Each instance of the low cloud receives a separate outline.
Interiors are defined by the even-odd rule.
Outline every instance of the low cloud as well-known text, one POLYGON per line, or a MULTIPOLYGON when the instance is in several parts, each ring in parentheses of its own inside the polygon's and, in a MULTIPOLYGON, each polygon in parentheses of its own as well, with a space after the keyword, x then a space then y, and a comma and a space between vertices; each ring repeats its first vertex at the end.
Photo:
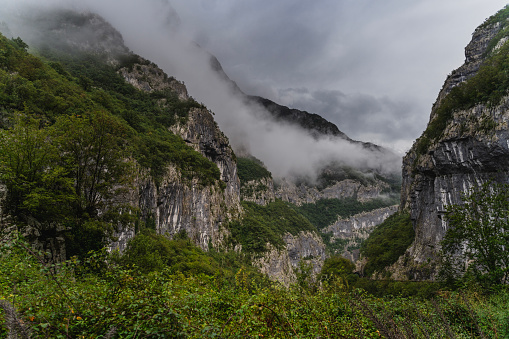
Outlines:
MULTIPOLYGON (((132 51, 156 63, 167 73, 185 82, 189 92, 197 101, 202 102, 215 113, 215 117, 220 127, 230 139, 234 148, 245 148, 263 161, 276 177, 286 177, 296 175, 313 177, 319 167, 331 161, 339 162, 352 167, 377 170, 388 173, 397 173, 400 169, 400 157, 390 152, 374 152, 358 144, 354 144, 338 138, 326 138, 316 139, 310 136, 308 132, 294 125, 275 123, 260 106, 246 104, 243 99, 234 95, 229 84, 225 82, 210 66, 210 55, 198 47, 185 30, 179 29, 179 18, 168 2, 163 0, 126 0, 122 2, 122 10, 118 8, 118 1, 110 0, 84 0, 79 3, 55 0, 50 3, 72 8, 96 11, 112 24, 122 34, 126 44, 132 51)), ((328 114, 334 114, 332 107, 334 103, 343 105, 351 113, 350 120, 353 125, 353 112, 365 109, 377 110, 376 102, 371 103, 366 100, 347 100, 340 93, 330 92, 303 93, 311 99, 312 111, 321 113, 327 105, 331 106, 328 114)), ((298 91, 288 91, 286 95, 294 95, 298 91)))
POLYGON ((277 96, 283 104, 292 107, 297 107, 310 112, 320 112, 320 115, 339 126, 341 130, 353 139, 371 142, 391 147, 402 152, 406 150, 412 145, 408 142, 422 131, 422 122, 415 110, 415 106, 412 102, 395 101, 387 97, 377 97, 365 94, 348 94, 335 90, 323 90, 311 91, 306 88, 289 88, 278 91, 277 96))

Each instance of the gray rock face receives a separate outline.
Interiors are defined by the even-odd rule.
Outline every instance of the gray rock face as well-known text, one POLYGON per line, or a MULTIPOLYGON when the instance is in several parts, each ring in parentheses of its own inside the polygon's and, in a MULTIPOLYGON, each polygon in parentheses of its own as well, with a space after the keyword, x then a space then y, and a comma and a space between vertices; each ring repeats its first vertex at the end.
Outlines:
POLYGON ((189 100, 187 89, 183 83, 171 77, 168 78, 164 72, 155 65, 150 63, 151 64, 136 64, 130 69, 125 67, 119 70, 119 72, 125 80, 128 83, 140 90, 147 92, 170 90, 176 93, 180 100, 189 100))
POLYGON ((360 257, 359 249, 361 242, 368 238, 373 229, 384 221, 391 215, 397 212, 399 205, 391 206, 357 214, 349 218, 340 218, 333 224, 323 230, 324 233, 332 233, 331 242, 342 241, 345 243, 343 249, 339 254, 353 262, 359 261, 360 257))
POLYGON ((501 25, 499 23, 486 27, 480 27, 476 29, 472 36, 472 39, 465 49, 465 63, 460 67, 452 72, 447 78, 440 92, 432 110, 431 119, 434 117, 434 114, 441 100, 455 87, 461 83, 464 82, 476 74, 484 59, 486 52, 491 40, 493 39, 500 30, 501 25))
MULTIPOLYGON (((447 205, 462 203, 462 195, 474 187, 478 187, 488 180, 505 181, 509 178, 509 132, 508 128, 509 114, 509 103, 506 97, 497 107, 480 104, 470 109, 455 112, 452 119, 448 124, 441 137, 428 148, 426 154, 418 155, 415 146, 408 152, 403 161, 403 180, 401 200, 401 207, 409 210, 416 234, 416 239, 405 255, 393 266, 394 278, 426 279, 433 278, 434 270, 430 268, 439 251, 440 243, 448 227, 446 220, 443 216, 447 205)), ((473 35, 472 42, 466 47, 466 63, 451 74, 446 81, 433 108, 430 121, 434 119, 441 99, 445 97, 453 87, 475 75, 484 59, 488 45, 500 29, 499 23, 489 26, 478 28, 473 35)))
POLYGON ((207 109, 200 109, 194 108, 189 113, 188 121, 184 124, 178 123, 171 128, 174 133, 181 136, 186 142, 189 145, 202 154, 217 165, 221 174, 221 180, 226 183, 225 194, 226 203, 228 207, 238 206, 240 203, 240 181, 238 176, 235 155, 229 143, 228 139, 219 128, 212 115, 207 109))
POLYGON ((330 186, 320 190, 315 186, 310 186, 303 184, 297 185, 290 181, 283 179, 278 185, 275 194, 277 198, 295 204, 299 206, 306 203, 314 203, 318 200, 323 199, 341 199, 355 197, 360 201, 365 201, 371 199, 380 197, 383 190, 389 187, 387 183, 377 180, 375 185, 370 185, 364 186, 358 181, 349 179, 338 182, 330 186))
POLYGON ((295 236, 288 233, 283 236, 284 241, 286 245, 285 249, 279 250, 269 245, 270 250, 261 258, 256 259, 253 264, 260 268, 261 272, 268 275, 273 281, 278 281, 286 286, 296 282, 296 275, 295 273, 298 268, 301 261, 312 266, 312 273, 315 275, 319 273, 326 257, 324 244, 320 237, 314 233, 308 232, 301 232, 295 236))
POLYGON ((244 201, 248 201, 253 202, 260 205, 266 205, 271 202, 275 201, 274 184, 273 179, 268 177, 257 180, 253 180, 248 182, 241 185, 241 199, 244 201))
POLYGON ((164 179, 158 188, 149 177, 139 187, 139 207, 144 215, 153 218, 158 233, 171 236, 184 229, 192 241, 206 251, 211 244, 217 247, 222 245, 224 238, 227 234, 225 228, 221 228, 221 224, 229 218, 233 217, 232 213, 238 213, 238 205, 228 205, 225 196, 225 191, 218 185, 204 187, 194 180, 190 182, 182 179, 180 174, 174 167, 169 167, 164 179))
POLYGON ((398 211, 398 205, 394 206, 391 206, 357 214, 349 218, 340 218, 333 224, 324 229, 325 232, 331 232, 334 238, 339 239, 348 239, 357 236, 366 239, 371 230, 376 226, 380 224, 391 215, 398 211))
MULTIPOLYGON (((207 250, 211 244, 217 247, 222 244, 227 231, 221 224, 228 220, 239 216, 241 210, 240 203, 240 182, 238 177, 235 156, 227 138, 219 129, 210 112, 204 108, 194 108, 190 110, 186 123, 180 122, 170 128, 172 132, 182 137, 188 145, 192 147, 217 165, 220 171, 220 179, 224 182, 225 188, 218 184, 204 187, 195 180, 184 180, 176 167, 170 166, 158 188, 149 176, 140 179, 138 196, 136 202, 146 219, 153 219, 158 233, 171 236, 184 229, 194 243, 207 250)), ((150 65, 134 65, 133 70, 123 69, 119 71, 125 79, 139 89, 147 91, 170 89, 176 91, 183 100, 188 99, 187 90, 183 84, 171 78, 164 77, 164 72, 151 63, 150 65)), ((122 248, 128 239, 134 235, 131 231, 127 230, 119 235, 120 241, 117 247, 122 248)))

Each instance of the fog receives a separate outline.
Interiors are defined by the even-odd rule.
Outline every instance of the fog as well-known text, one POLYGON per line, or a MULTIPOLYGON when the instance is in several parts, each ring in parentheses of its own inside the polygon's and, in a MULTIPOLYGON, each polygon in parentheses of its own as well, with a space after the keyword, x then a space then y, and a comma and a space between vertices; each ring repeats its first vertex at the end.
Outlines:
POLYGON ((215 113, 215 118, 220 128, 228 137, 235 150, 244 149, 263 161, 275 177, 307 176, 313 178, 320 167, 332 161, 339 162, 347 166, 364 169, 375 169, 384 173, 396 173, 400 171, 401 157, 390 151, 373 151, 356 144, 338 138, 326 137, 316 139, 303 129, 294 125, 274 122, 267 112, 259 106, 248 104, 232 91, 231 85, 219 76, 210 66, 210 55, 193 41, 190 34, 181 28, 179 16, 166 0, 123 0, 119 9, 119 0, 95 0, 67 1, 50 0, 41 5, 39 1, 31 0, 14 0, 6 2, 0 14, 14 36, 20 36, 29 41, 30 35, 25 26, 16 22, 15 15, 29 11, 39 11, 42 5, 46 9, 55 7, 97 12, 115 27, 121 33, 128 48, 141 56, 154 62, 168 74, 184 82, 190 95, 196 100, 204 104, 215 113))

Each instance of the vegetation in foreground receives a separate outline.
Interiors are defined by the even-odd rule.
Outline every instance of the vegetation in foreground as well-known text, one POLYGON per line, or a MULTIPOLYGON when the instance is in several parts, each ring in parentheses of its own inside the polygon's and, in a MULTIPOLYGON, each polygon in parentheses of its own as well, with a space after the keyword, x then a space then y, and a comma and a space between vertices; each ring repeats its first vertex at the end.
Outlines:
MULTIPOLYGON (((485 295, 475 290, 437 293, 433 298, 391 296, 375 297, 348 284, 348 280, 342 271, 346 266, 334 261, 327 266, 337 273, 306 288, 298 286, 288 288, 255 279, 255 274, 244 268, 233 269, 225 268, 211 272, 195 271, 182 267, 178 269, 170 262, 159 269, 144 274, 135 264, 120 263, 103 252, 96 252, 83 262, 73 259, 60 264, 45 263, 43 253, 38 253, 22 240, 4 238, 1 243, 0 260, 0 337, 37 338, 293 338, 483 338, 503 338, 509 335, 508 319, 509 292, 502 288, 496 293, 485 295)), ((191 248, 180 241, 174 248, 191 248)))

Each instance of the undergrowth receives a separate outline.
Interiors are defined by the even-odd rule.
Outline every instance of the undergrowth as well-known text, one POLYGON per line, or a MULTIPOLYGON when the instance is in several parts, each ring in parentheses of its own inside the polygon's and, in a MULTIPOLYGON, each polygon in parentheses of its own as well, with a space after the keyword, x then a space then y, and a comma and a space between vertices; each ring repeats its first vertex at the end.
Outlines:
POLYGON ((0 338, 242 338, 495 338, 505 338, 509 333, 508 322, 509 292, 503 288, 493 295, 484 295, 479 291, 442 292, 429 299, 416 297, 374 297, 362 290, 349 288, 347 282, 339 278, 324 283, 311 291, 295 287, 285 288, 275 284, 258 284, 253 282, 251 275, 241 268, 230 277, 223 274, 186 274, 166 269, 142 275, 135 267, 114 265, 104 254, 91 255, 86 262, 71 260, 57 265, 43 260, 44 256, 19 239, 10 240, 2 239, 0 257, 0 338))

